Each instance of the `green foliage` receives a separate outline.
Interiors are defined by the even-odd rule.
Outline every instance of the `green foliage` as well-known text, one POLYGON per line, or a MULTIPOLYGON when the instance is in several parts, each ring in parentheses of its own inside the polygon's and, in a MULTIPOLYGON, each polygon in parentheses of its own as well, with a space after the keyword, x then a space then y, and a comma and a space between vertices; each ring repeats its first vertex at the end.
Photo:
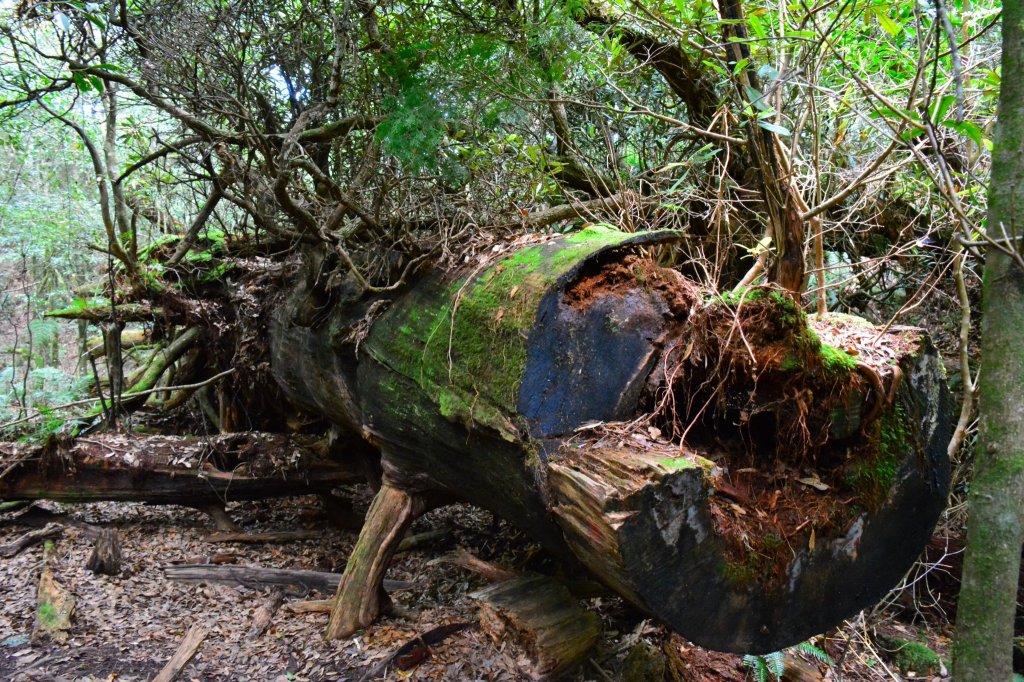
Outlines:
POLYGON ((829 666, 834 666, 834 660, 825 651, 808 641, 796 645, 784 651, 777 651, 762 655, 744 655, 743 663, 754 675, 757 682, 780 682, 785 672, 785 658, 786 652, 798 652, 810 655, 819 661, 829 666))

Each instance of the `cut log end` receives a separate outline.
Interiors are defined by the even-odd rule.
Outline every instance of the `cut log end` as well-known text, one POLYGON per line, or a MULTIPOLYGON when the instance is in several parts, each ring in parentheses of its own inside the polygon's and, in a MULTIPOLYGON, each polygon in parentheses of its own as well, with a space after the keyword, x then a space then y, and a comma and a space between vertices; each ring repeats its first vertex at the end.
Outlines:
POLYGON ((601 630, 599 618, 582 607, 566 588, 550 578, 539 576, 523 576, 504 581, 475 592, 472 597, 479 602, 481 629, 498 645, 507 638, 515 639, 526 651, 530 664, 524 672, 533 679, 553 679, 579 665, 585 660, 596 643, 601 630))
POLYGON ((835 442, 837 450, 819 449, 818 459, 801 464, 768 457, 688 449, 610 428, 590 439, 566 445, 550 460, 548 486, 554 513, 572 550, 594 574, 624 597, 702 647, 738 653, 771 652, 806 640, 879 600, 900 579, 930 535, 947 496, 949 471, 943 448, 949 425, 943 418, 944 388, 931 350, 917 347, 900 358, 906 378, 873 424, 835 442))

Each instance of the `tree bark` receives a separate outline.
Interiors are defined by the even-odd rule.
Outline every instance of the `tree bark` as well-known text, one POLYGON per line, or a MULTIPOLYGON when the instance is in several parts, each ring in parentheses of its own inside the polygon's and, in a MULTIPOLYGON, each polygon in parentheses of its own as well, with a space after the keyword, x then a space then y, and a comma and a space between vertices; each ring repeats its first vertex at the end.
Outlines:
MULTIPOLYGON (((1024 354, 1020 349, 1020 331, 1024 326, 1024 270, 1020 258, 1020 241, 1024 220, 1024 82, 1012 76, 1002 81, 995 137, 989 197, 988 235, 1002 241, 1001 247, 991 246, 987 249, 983 288, 982 355, 979 383, 980 433, 969 497, 969 519, 962 588, 959 598, 953 672, 956 680, 965 682, 1007 680, 1012 676, 1013 627, 1024 524, 1024 376, 1024 354)), ((1002 72, 1015 75, 1024 67, 1024 11, 1019 1, 1004 2, 1002 72)))
POLYGON ((775 651, 827 629, 878 599, 899 580, 930 536, 948 489, 949 400, 936 353, 922 332, 906 328, 884 333, 860 319, 832 315, 812 324, 785 292, 765 287, 725 297, 703 291, 674 271, 659 268, 639 251, 676 238, 673 232, 627 234, 594 226, 572 236, 527 244, 453 277, 430 276, 382 306, 373 298, 352 303, 344 290, 322 290, 324 278, 304 278, 282 304, 272 331, 275 376, 296 403, 358 433, 380 450, 386 480, 349 563, 328 636, 344 636, 369 623, 383 607, 378 585, 386 559, 412 515, 410 501, 434 494, 483 506, 520 527, 558 556, 582 564, 619 595, 702 646, 744 653, 775 651), (778 527, 770 561, 764 548, 744 549, 740 537, 769 535, 745 520, 763 517, 778 527), (659 435, 677 431, 673 445, 659 435))

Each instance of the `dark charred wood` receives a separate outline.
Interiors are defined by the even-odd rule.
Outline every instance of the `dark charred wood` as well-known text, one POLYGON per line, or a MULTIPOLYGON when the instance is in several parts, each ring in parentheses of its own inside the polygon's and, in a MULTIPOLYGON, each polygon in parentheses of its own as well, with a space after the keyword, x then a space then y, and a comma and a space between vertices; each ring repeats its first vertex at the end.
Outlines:
MULTIPOLYGON (((220 564, 167 564, 162 567, 166 578, 170 580, 189 582, 227 583, 256 588, 271 586, 286 586, 303 593, 314 590, 324 593, 333 593, 341 580, 341 574, 305 570, 277 569, 220 564)), ((394 591, 411 588, 412 584, 406 581, 383 580, 383 588, 388 591, 394 591)))

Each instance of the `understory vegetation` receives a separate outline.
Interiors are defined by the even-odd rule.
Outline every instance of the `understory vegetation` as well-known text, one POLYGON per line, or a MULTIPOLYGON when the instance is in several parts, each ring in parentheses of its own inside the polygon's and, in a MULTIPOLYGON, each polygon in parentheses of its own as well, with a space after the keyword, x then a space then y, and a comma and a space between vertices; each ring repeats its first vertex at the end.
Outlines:
MULTIPOLYGON (((409 342, 393 363, 438 400, 444 418, 516 434, 503 413, 515 408, 526 355, 526 329, 548 289, 575 265, 573 250, 622 240, 618 231, 676 230, 674 243, 643 247, 645 257, 693 282, 686 322, 700 331, 695 344, 667 351, 666 376, 688 378, 647 403, 651 439, 742 450, 750 461, 730 461, 737 470, 769 455, 795 471, 810 461, 829 473, 749 485, 753 501, 828 490, 832 496, 788 519, 737 518, 727 578, 737 585, 783 584, 792 533, 846 532, 855 515, 885 503, 918 425, 902 407, 888 412, 902 380, 894 340, 905 327, 922 327, 939 353, 953 397, 950 502, 921 561, 882 603, 820 638, 783 652, 745 657, 740 679, 778 680, 797 657, 840 680, 877 680, 943 674, 949 668, 973 466, 979 455, 978 395, 983 269, 995 253, 1024 268, 1013 223, 990 224, 987 211, 998 101, 1005 82, 1001 3, 990 0, 538 0, 526 1, 129 0, 21 2, 0 7, 0 441, 40 444, 105 430, 203 435, 241 431, 331 433, 338 420, 292 405, 273 376, 269 330, 285 305, 297 308, 296 327, 335 325, 332 310, 350 307, 354 323, 328 330, 329 347, 367 353, 371 330, 398 293, 445 276, 451 302, 416 308, 399 334, 409 342), (570 247, 551 271, 533 272, 544 244, 564 235, 570 247), (301 281, 303 301, 289 299, 292 283, 301 281)), ((638 265, 624 276, 652 291, 651 272, 638 265)), ((381 384, 401 403, 402 384, 381 384)))

